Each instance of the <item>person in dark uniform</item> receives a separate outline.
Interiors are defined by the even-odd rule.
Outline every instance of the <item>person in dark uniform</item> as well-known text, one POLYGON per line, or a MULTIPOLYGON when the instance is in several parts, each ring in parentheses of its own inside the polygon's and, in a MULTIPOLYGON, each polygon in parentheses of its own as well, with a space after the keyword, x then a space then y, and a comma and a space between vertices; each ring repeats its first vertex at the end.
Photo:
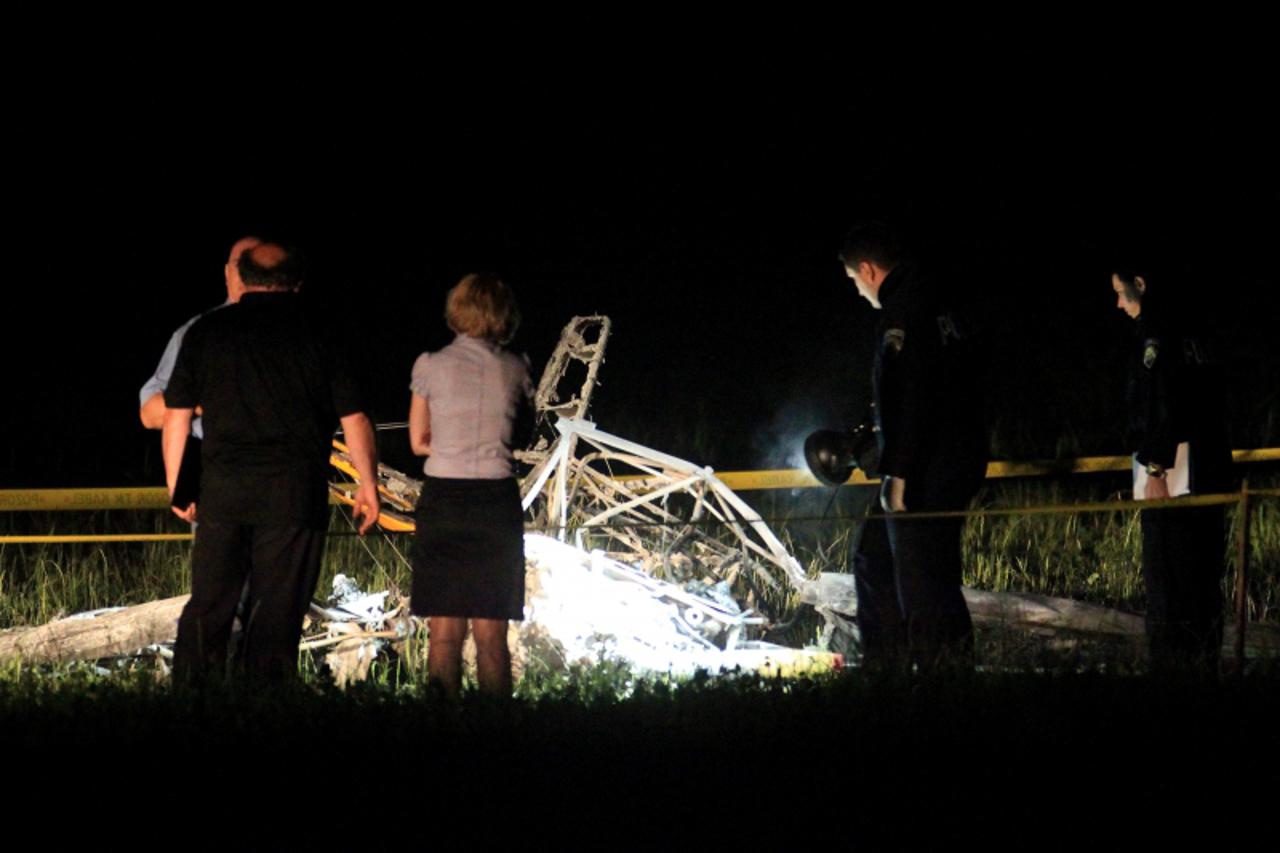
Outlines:
POLYGON ((893 665, 909 661, 925 669, 940 663, 966 664, 972 661, 972 622, 960 588, 962 518, 928 519, 894 518, 894 513, 964 510, 983 480, 988 452, 982 412, 978 354, 973 336, 945 306, 942 294, 923 268, 911 260, 894 231, 877 223, 854 228, 846 238, 841 258, 859 293, 881 312, 873 373, 873 410, 880 448, 881 505, 890 516, 883 524, 870 519, 864 527, 854 563, 858 600, 858 621, 866 664, 893 665))
MULTIPOLYGON (((192 556, 192 594, 180 617, 174 657, 174 680, 199 683, 225 673, 232 622, 247 581, 247 598, 241 667, 250 676, 274 680, 295 676, 301 624, 318 579, 328 517, 328 465, 333 431, 340 421, 360 478, 354 509, 364 533, 379 517, 373 428, 350 371, 332 334, 300 303, 301 267, 296 254, 275 243, 262 243, 243 252, 237 266, 246 290, 239 302, 202 317, 187 331, 166 390, 162 441, 168 485, 172 496, 195 408, 202 407, 204 424, 198 525, 192 556)), ((182 519, 195 521, 197 503, 173 507, 182 519)))
MULTIPOLYGON (((1228 492, 1231 486, 1231 454, 1223 413, 1222 387, 1201 338, 1190 333, 1187 318, 1179 315, 1167 293, 1152 295, 1147 276, 1134 268, 1114 270, 1111 281, 1118 308, 1136 321, 1128 358, 1127 404, 1127 441, 1134 460, 1134 499, 1157 500, 1186 495, 1228 492)), ((1159 669, 1190 664, 1216 669, 1223 633, 1221 582, 1225 571, 1225 509, 1219 506, 1142 510, 1140 520, 1143 537, 1142 568, 1147 597, 1145 624, 1152 664, 1159 669)))

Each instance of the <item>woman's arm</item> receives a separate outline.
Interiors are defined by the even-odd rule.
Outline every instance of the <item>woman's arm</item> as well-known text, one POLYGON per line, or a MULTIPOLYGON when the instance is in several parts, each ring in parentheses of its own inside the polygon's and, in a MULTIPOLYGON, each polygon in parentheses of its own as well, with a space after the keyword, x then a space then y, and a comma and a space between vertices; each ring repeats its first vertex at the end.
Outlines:
POLYGON ((411 402, 409 414, 409 437, 411 448, 414 454, 420 456, 429 456, 431 452, 431 436, 429 407, 427 399, 422 397, 415 393, 411 397, 411 402))

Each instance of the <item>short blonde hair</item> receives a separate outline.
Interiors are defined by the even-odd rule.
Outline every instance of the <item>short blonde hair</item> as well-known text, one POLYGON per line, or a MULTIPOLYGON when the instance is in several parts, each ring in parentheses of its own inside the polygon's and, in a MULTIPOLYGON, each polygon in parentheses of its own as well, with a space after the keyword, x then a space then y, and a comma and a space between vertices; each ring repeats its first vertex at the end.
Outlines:
POLYGON ((521 317, 513 294, 509 287, 494 275, 487 273, 473 273, 463 277, 446 295, 445 318, 450 329, 456 333, 504 344, 510 341, 519 325, 521 317))

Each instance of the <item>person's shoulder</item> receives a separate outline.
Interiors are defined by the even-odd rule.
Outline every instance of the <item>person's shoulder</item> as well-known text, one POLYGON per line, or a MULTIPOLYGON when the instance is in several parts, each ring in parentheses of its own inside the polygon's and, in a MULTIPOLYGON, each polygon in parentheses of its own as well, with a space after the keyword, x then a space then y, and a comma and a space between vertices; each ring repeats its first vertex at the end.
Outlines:
POLYGON ((216 317, 219 312, 211 310, 200 314, 193 317, 175 331, 174 338, 181 340, 194 340, 208 333, 210 329, 216 329, 219 325, 216 321, 216 317))
POLYGON ((215 338, 227 335, 240 324, 242 310, 240 305, 229 303, 204 313, 193 319, 191 325, 186 329, 185 336, 187 340, 215 338))
POLYGON ((513 371, 528 373, 531 369, 531 361, 527 353, 513 351, 501 346, 496 351, 497 356, 506 368, 513 371))
POLYGON ((240 314, 243 310, 243 306, 237 302, 225 301, 210 308, 191 318, 186 325, 191 328, 200 325, 219 324, 224 323, 240 314))
POLYGON ((418 358, 424 365, 428 362, 439 365, 451 362, 463 357, 465 353, 461 338, 455 338, 454 340, 439 349, 424 351, 418 358))
POLYGON ((341 352, 349 351, 352 345, 350 332, 337 317, 330 305, 298 293, 272 294, 272 299, 237 303, 221 313, 229 314, 228 321, 232 325, 244 324, 248 326, 280 329, 282 334, 295 337, 299 342, 308 342, 341 352))
POLYGON ((901 274, 901 288, 905 296, 905 301, 912 306, 930 306, 939 300, 940 284, 937 270, 931 265, 913 262, 903 264, 900 268, 901 274))

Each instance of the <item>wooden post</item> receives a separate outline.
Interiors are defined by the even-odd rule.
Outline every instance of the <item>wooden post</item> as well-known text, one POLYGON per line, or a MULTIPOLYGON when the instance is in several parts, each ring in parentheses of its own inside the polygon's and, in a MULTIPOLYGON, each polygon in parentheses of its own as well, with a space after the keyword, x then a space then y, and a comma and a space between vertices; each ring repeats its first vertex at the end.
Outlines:
POLYGON ((1234 652, 1237 673, 1243 674, 1245 661, 1245 635, 1248 618, 1248 569, 1250 546, 1250 537, 1251 507, 1247 477, 1243 480, 1239 506, 1238 556, 1235 603, 1236 629, 1234 652))

